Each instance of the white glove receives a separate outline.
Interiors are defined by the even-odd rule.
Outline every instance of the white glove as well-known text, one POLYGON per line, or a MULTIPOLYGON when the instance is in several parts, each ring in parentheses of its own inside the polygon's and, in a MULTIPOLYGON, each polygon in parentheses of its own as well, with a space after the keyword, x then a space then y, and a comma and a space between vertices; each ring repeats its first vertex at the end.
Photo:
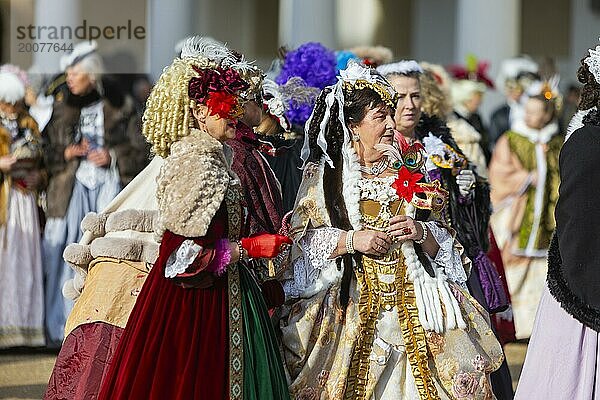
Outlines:
POLYGON ((468 196, 471 192, 474 187, 476 180, 474 173, 470 170, 466 169, 460 171, 459 175, 456 177, 456 181, 459 188, 459 191, 462 196, 468 196))

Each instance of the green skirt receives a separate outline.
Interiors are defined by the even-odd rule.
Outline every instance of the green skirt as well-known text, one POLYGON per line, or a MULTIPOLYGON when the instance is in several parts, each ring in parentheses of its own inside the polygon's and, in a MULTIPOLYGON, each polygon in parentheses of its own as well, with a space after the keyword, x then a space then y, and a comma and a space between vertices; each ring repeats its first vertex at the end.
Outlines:
POLYGON ((285 400, 290 399, 283 364, 277 344, 277 340, 267 309, 263 296, 256 282, 246 267, 240 267, 239 269, 242 298, 242 304, 244 341, 243 345, 244 353, 244 382, 243 386, 244 400, 285 400))

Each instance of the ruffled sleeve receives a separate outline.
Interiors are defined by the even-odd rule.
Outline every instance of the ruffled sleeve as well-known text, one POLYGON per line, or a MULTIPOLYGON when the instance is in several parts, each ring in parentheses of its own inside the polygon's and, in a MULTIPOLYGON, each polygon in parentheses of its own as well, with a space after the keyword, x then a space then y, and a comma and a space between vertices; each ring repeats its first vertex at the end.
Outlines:
POLYGON ((337 279, 341 277, 342 272, 338 271, 335 259, 330 259, 331 255, 336 248, 340 235, 342 231, 336 228, 326 227, 307 230, 304 236, 298 240, 297 244, 301 249, 301 255, 293 261, 291 267, 293 271, 293 279, 283 281, 283 286, 286 298, 286 300, 296 298, 309 297, 318 292, 327 288, 337 279))
POLYGON ((223 245, 228 241, 225 234, 226 214, 225 207, 221 207, 217 212, 211 223, 205 236, 191 238, 176 234, 170 231, 165 232, 161 244, 159 257, 164 260, 164 276, 175 283, 185 287, 204 287, 207 281, 207 277, 211 276, 210 280, 216 275, 221 275, 225 273, 226 267, 231 261, 231 254, 228 246, 223 245))
POLYGON ((467 276, 460 250, 457 248, 455 239, 446 228, 434 221, 425 222, 430 232, 438 244, 439 245, 439 249, 435 257, 432 261, 440 268, 442 268, 450 280, 458 284, 462 287, 466 289, 467 276))

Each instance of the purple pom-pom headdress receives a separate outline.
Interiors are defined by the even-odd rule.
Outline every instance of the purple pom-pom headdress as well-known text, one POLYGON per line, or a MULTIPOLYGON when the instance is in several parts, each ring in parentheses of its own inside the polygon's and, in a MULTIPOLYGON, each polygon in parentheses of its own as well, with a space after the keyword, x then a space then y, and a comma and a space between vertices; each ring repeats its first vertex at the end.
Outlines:
MULTIPOLYGON (((319 43, 315 42, 310 42, 302 45, 296 49, 287 53, 281 70, 275 81, 280 85, 285 85, 291 78, 299 77, 309 87, 317 88, 321 90, 337 81, 336 76, 336 70, 337 62, 335 53, 319 43)), ((286 112, 286 116, 291 123, 303 126, 310 115, 314 106, 315 97, 308 102, 302 101, 292 98, 288 102, 288 106, 286 112)))

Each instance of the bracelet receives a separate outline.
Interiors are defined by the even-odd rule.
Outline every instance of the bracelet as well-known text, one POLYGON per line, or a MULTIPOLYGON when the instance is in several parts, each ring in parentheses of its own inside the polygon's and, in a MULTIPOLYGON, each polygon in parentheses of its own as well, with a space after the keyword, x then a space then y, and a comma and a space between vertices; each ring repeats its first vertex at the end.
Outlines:
POLYGON ((355 252, 354 246, 353 243, 353 238, 355 231, 353 230, 349 230, 347 233, 345 242, 346 248, 346 252, 349 254, 354 254, 355 252))
POLYGON ((420 245, 423 244, 426 240, 428 236, 428 232, 427 227, 424 222, 420 221, 416 221, 421 225, 423 232, 423 233, 422 237, 418 240, 414 240, 414 242, 420 245))
POLYGON ((245 259, 244 256, 244 249, 242 245, 241 240, 237 240, 236 243, 238 247, 239 255, 239 257, 238 262, 242 261, 245 259))

